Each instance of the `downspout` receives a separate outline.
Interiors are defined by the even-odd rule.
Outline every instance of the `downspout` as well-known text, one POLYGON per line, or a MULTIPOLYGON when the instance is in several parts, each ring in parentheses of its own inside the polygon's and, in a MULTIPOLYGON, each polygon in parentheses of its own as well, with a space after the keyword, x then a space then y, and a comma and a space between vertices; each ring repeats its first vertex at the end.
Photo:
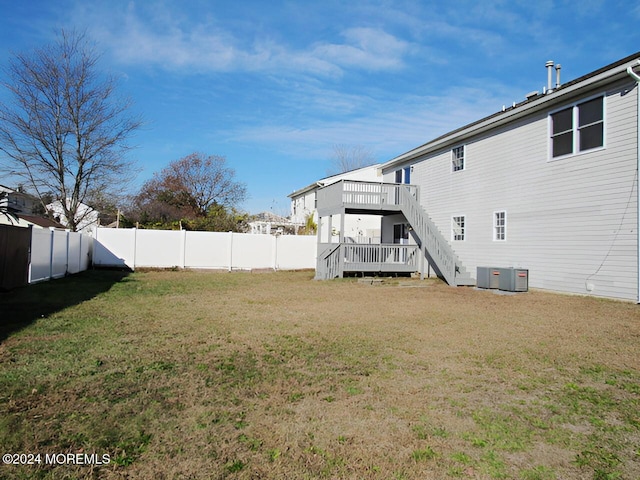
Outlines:
MULTIPOLYGON (((640 75, 633 71, 633 66, 629 66, 627 69, 627 73, 636 81, 637 103, 637 129, 636 133, 637 143, 637 149, 636 153, 637 161, 637 165, 636 178, 638 182, 636 186, 637 192, 637 222, 636 226, 637 238, 637 286, 638 290, 637 295, 637 303, 640 303, 640 233, 639 229, 640 225, 640 177, 637 175, 640 175, 640 75)), ((640 60, 638 60, 636 64, 640 65, 640 60)))

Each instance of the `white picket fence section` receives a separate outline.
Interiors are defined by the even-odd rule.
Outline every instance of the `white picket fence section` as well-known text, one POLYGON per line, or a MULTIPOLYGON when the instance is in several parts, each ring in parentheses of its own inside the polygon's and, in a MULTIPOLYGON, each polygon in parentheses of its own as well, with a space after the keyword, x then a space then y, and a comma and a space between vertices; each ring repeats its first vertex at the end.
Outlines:
POLYGON ((29 283, 33 283, 62 277, 68 274, 73 274, 88 269, 91 262, 93 240, 90 236, 80 233, 54 229, 48 229, 32 228, 30 265, 29 272, 29 283))
POLYGON ((93 265, 104 267, 127 267, 133 269, 143 267, 243 270, 264 269, 283 270, 314 269, 316 265, 317 240, 315 236, 260 235, 225 232, 207 232, 123 229, 97 228, 94 232, 93 265))

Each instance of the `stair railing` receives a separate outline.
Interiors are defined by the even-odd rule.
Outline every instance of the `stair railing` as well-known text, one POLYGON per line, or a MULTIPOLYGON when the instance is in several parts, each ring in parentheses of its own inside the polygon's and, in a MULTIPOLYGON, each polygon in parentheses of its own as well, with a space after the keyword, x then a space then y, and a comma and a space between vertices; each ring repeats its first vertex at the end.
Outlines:
POLYGON ((449 285, 456 285, 456 255, 449 243, 444 237, 438 228, 426 213, 415 197, 411 193, 409 188, 399 188, 402 211, 405 216, 414 230, 420 241, 425 248, 428 256, 432 259, 434 266, 444 278, 449 285))
POLYGON ((316 274, 316 279, 323 280, 333 279, 337 277, 342 277, 340 263, 342 252, 342 244, 335 244, 326 249, 318 256, 316 274))

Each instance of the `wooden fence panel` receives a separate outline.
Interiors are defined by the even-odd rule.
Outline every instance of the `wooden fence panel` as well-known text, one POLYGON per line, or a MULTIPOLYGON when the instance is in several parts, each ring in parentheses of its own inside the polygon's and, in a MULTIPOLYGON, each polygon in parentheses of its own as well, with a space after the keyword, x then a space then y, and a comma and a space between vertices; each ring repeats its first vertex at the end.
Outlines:
POLYGON ((31 228, 18 227, 7 225, 0 225, 0 290, 8 290, 28 284, 29 268, 29 260, 31 237, 31 228))

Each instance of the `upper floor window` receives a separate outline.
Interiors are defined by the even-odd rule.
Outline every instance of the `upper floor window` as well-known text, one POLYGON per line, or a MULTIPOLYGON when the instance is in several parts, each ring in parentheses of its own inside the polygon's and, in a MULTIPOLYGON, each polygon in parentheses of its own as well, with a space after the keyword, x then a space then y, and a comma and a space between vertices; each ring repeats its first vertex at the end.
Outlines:
POLYGON ((464 170, 464 164, 465 150, 464 146, 460 146, 452 149, 452 170, 453 172, 457 171, 464 170))
POLYGON ((452 239, 455 241, 465 241, 465 216, 454 216, 452 219, 452 239))
POLYGON ((494 241, 506 241, 506 211, 499 211, 494 213, 494 223, 493 227, 494 235, 494 241))
POLYGON ((559 157, 585 151, 604 146, 604 97, 598 97, 551 114, 551 142, 552 158, 559 157))
POLYGON ((395 183, 402 184, 402 183, 406 184, 410 184, 411 180, 411 177, 412 167, 409 166, 395 171, 395 183))

